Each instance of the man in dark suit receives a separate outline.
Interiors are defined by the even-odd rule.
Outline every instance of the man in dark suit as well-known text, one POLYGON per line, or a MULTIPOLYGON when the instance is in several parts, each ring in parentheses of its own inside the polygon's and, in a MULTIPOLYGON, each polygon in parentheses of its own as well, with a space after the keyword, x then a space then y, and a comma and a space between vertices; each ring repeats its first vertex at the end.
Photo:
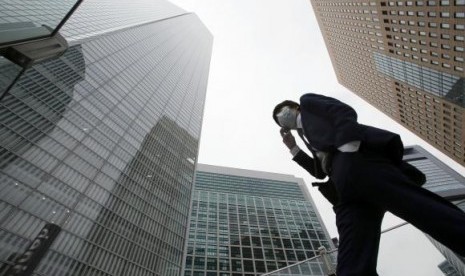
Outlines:
POLYGON ((294 160, 319 180, 329 176, 329 181, 320 185, 320 191, 333 203, 339 236, 337 276, 356 275, 378 275, 376 269, 382 219, 386 210, 403 219, 465 257, 465 213, 451 203, 437 195, 420 187, 424 183, 423 174, 402 160, 403 152, 403 145, 399 135, 388 131, 357 123, 357 115, 354 109, 336 99, 312 93, 301 96, 300 103, 285 101, 277 105, 273 112, 273 118, 280 127, 283 140, 294 156, 294 160), (304 141, 308 149, 312 152, 313 158, 298 148, 290 130, 296 130, 304 141))

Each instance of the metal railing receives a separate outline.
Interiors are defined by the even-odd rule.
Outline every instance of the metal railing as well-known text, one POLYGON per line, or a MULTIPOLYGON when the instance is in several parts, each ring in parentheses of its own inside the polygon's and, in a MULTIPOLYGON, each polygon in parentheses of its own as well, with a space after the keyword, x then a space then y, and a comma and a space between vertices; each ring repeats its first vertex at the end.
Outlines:
MULTIPOLYGON (((260 275, 263 276, 306 276, 310 275, 315 276, 335 276, 336 271, 337 257, 337 249, 333 249, 328 252, 325 247, 319 247, 318 250, 318 255, 308 259, 301 261, 280 269, 267 273, 260 275)), ((408 224, 406 221, 397 225, 388 228, 382 231, 381 234, 385 233, 403 226, 408 224)))
POLYGON ((328 276, 335 275, 336 262, 337 258, 337 249, 327 251, 325 247, 320 247, 318 250, 318 255, 306 260, 301 261, 280 269, 267 273, 260 275, 263 276, 306 276, 310 275, 315 276, 328 276))

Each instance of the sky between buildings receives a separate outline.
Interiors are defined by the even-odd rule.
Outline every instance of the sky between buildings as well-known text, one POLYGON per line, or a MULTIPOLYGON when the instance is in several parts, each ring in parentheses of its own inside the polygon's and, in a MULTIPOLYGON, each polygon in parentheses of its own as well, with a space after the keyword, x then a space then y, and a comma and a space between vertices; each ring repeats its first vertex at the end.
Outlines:
MULTIPOLYGON (((301 95, 307 92, 314 92, 337 98, 353 106, 359 114, 359 122, 387 129, 401 134, 405 145, 417 144, 429 151, 461 174, 465 175, 465 169, 404 128, 345 88, 338 84, 320 31, 309 0, 173 0, 172 2, 190 12, 195 12, 214 35, 213 53, 212 57, 199 156, 199 163, 289 174, 304 178, 332 237, 337 236, 332 208, 316 189, 311 188, 310 183, 315 180, 291 160, 291 155, 281 141, 279 129, 272 119, 271 114, 273 107, 284 99, 298 100, 301 95)), ((443 275, 437 267, 444 258, 419 231, 410 226, 405 226, 383 235, 381 241, 378 270, 379 274, 385 276, 411 275, 432 276, 443 275)), ((401 220, 388 214, 384 220, 383 229, 398 224, 401 220)), ((306 147, 299 141, 301 148, 306 147)))

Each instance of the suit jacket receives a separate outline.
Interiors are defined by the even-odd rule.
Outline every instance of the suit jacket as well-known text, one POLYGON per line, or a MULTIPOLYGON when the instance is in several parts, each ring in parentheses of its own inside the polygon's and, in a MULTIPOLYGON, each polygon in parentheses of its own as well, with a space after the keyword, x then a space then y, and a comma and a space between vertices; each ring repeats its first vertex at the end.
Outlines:
MULTIPOLYGON (((316 150, 332 153, 338 152, 337 148, 349 142, 358 140, 361 141, 360 151, 367 155, 387 159, 398 166, 401 171, 415 184, 421 186, 426 182, 426 178, 422 172, 402 160, 404 147, 400 135, 381 129, 357 123, 357 115, 354 109, 348 105, 336 99, 317 94, 310 93, 303 95, 300 99, 300 108, 303 132, 309 143, 307 146, 312 153, 316 150)), ((292 159, 295 161, 315 177, 319 179, 327 177, 318 170, 321 166, 318 159, 309 157, 305 152, 301 151, 292 159)), ((333 184, 331 178, 323 185, 319 185, 320 192, 334 205, 337 200, 337 194, 333 184)))
MULTIPOLYGON (((322 194, 331 204, 336 205, 338 201, 338 197, 337 192, 335 188, 334 183, 333 184, 330 178, 326 182, 322 183, 318 183, 318 185, 312 185, 317 186, 319 190, 322 194)), ((315 160, 305 153, 305 152, 301 150, 294 156, 293 160, 306 170, 313 176, 318 178, 315 173, 315 168, 314 164, 315 160)))
POLYGON ((304 95, 300 98, 300 108, 302 125, 303 131, 311 146, 320 151, 331 152, 335 152, 339 146, 343 145, 349 142, 362 139, 360 131, 360 126, 357 122, 357 115, 354 109, 336 99, 316 94, 309 93, 304 95))
MULTIPOLYGON (((424 174, 419 170, 415 167, 404 161, 402 161, 399 166, 399 168, 405 176, 406 176, 410 179, 411 183, 418 186, 422 186, 426 182, 426 178, 424 174)), ((318 183, 312 183, 313 186, 317 186, 319 190, 322 194, 332 205, 336 205, 339 201, 339 196, 335 186, 330 177, 326 182, 318 183)), ((306 170, 313 176, 315 177, 315 168, 314 164, 315 160, 309 156, 303 151, 301 150, 294 156, 293 160, 306 170)))
POLYGON ((316 150, 333 153, 338 152, 337 148, 349 142, 358 140, 361 141, 361 149, 379 156, 388 158, 396 164, 400 164, 402 160, 404 147, 400 135, 381 129, 357 123, 357 114, 353 108, 346 104, 336 99, 317 94, 310 93, 303 95, 300 99, 300 108, 303 132, 310 144, 314 149, 309 148, 311 151, 316 150))

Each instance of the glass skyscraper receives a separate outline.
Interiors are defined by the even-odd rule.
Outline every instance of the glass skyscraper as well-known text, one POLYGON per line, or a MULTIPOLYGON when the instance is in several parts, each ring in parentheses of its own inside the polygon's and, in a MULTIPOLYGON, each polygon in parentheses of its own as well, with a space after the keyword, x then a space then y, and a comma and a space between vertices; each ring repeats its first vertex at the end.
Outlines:
MULTIPOLYGON (((0 105, 0 273, 11 270, 36 240, 43 227, 52 224, 62 229, 33 272, 38 275, 180 275, 182 263, 205 98, 212 44, 212 36, 196 15, 188 13, 165 1, 134 0, 125 2, 88 0, 83 2, 60 30, 70 47, 61 57, 37 63, 27 69, 16 79, 12 78, 11 63, 4 58, 0 59, 0 90, 9 87, 0 105)), ((21 0, 0 4, 0 33, 5 31, 10 34, 43 19, 33 6, 26 6, 21 0)), ((76 1, 68 1, 67 7, 59 10, 61 15, 76 1)), ((40 7, 53 9, 52 1, 41 1, 49 4, 40 7)))
MULTIPOLYGON (((246 276, 258 275, 275 270, 317 255, 319 247, 323 246, 333 250, 333 244, 302 179, 287 175, 198 164, 196 174, 185 266, 185 276, 197 275, 246 276)), ((314 262, 308 269, 308 275, 323 275, 322 263, 314 262)))
POLYGON ((404 152, 404 160, 418 168, 426 175, 427 181, 423 187, 449 200, 465 198, 465 178, 461 175, 449 167, 430 153, 418 145, 413 146, 406 146, 404 152))
MULTIPOLYGON (((419 146, 405 147, 404 160, 415 166, 425 173, 427 181, 423 187, 442 196, 443 197, 451 201, 461 209, 465 211, 465 178, 453 170, 424 149, 419 146)), ((452 267, 460 274, 457 275, 465 276, 465 259, 433 239, 431 237, 427 236, 444 256, 452 267)))
POLYGON ((438 265, 438 268, 443 272, 445 276, 460 276, 454 267, 450 265, 450 263, 446 260, 444 261, 438 265))

